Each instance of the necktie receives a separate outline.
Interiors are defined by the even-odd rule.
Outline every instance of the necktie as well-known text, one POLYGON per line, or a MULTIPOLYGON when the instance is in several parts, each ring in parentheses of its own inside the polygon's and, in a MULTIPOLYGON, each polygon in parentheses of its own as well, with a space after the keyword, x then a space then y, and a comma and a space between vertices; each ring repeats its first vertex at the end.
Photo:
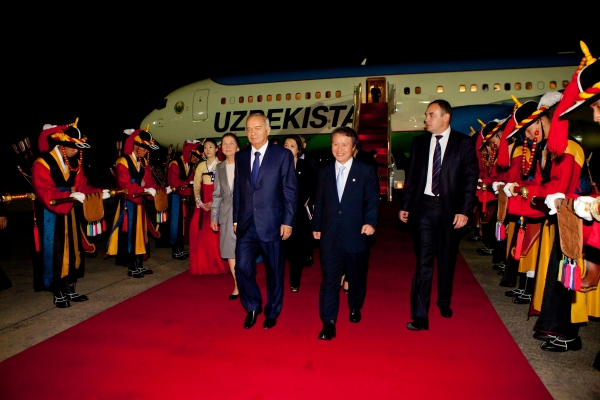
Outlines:
POLYGON ((435 196, 439 196, 439 180, 442 162, 441 164, 441 149, 440 140, 442 137, 442 135, 435 135, 436 143, 433 157, 432 174, 432 192, 435 196))
POLYGON ((259 153, 258 151, 254 153, 255 157, 254 160, 251 175, 253 187, 256 183, 260 166, 260 151, 259 153))
POLYGON ((336 179, 338 196, 340 202, 342 201, 341 200, 344 188, 344 182, 343 175, 345 167, 343 165, 339 167, 339 169, 338 174, 336 179))

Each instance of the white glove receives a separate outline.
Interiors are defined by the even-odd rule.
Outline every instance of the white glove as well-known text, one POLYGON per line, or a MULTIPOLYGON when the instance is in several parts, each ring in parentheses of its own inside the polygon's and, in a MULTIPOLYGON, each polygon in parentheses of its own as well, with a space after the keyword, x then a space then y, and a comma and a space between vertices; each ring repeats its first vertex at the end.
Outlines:
POLYGON ((103 200, 106 199, 110 198, 110 191, 107 189, 103 189, 102 194, 102 198, 103 200))
POLYGON ((197 198, 196 201, 196 208, 200 208, 203 203, 202 202, 200 198, 197 198))
POLYGON ((168 194, 172 193, 172 191, 171 187, 167 186, 165 190, 166 192, 166 194, 168 194))
POLYGON ((564 199, 565 195, 562 193, 556 193, 554 194, 547 195, 547 196, 544 202, 548 206, 549 210, 550 208, 549 215, 555 215, 557 212, 555 201, 557 199, 564 199))
POLYGON ((509 197, 513 197, 513 195, 511 192, 511 188, 517 185, 514 183, 508 183, 504 186, 503 190, 505 194, 509 197))
POLYGON ((190 181, 189 183, 190 185, 194 185, 194 181, 190 181))
POLYGON ((85 195, 83 193, 79 192, 74 192, 69 196, 72 198, 74 198, 80 202, 83 203, 85 199, 85 195))
POLYGON ((590 196, 581 196, 573 202, 573 206, 576 214, 583 219, 592 222, 593 218, 589 210, 589 206, 594 202, 595 198, 590 196), (588 211, 586 211, 586 206, 587 204, 588 211))
POLYGON ((145 187, 144 192, 151 194, 154 197, 156 194, 156 189, 152 188, 146 188, 145 187))
POLYGON ((501 185, 506 185, 504 184, 506 183, 498 181, 500 182, 493 182, 492 187, 492 188, 495 194, 498 194, 498 186, 501 185))

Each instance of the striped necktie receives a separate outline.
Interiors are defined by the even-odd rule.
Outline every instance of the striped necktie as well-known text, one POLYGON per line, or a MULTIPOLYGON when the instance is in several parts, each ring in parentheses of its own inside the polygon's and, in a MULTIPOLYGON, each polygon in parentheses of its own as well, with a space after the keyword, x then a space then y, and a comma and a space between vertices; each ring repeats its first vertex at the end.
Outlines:
POLYGON ((441 156, 441 149, 440 140, 442 137, 442 135, 435 135, 436 143, 433 157, 432 180, 432 192, 435 196, 439 195, 440 172, 442 163, 441 156))

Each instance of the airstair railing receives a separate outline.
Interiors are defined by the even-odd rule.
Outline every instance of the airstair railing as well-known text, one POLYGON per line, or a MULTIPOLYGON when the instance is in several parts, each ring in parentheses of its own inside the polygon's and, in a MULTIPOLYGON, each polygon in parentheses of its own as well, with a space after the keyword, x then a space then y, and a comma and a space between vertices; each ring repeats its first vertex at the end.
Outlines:
POLYGON ((396 110, 396 90, 395 85, 388 82, 388 91, 387 89, 388 97, 388 122, 387 145, 387 150, 388 180, 388 201, 392 201, 393 196, 394 180, 394 171, 395 167, 392 152, 391 141, 392 131, 392 114, 394 114, 396 110))
POLYGON ((360 112, 360 108, 362 101, 362 84, 358 84, 360 85, 354 87, 353 106, 354 106, 353 125, 353 129, 358 132, 359 120, 360 112))

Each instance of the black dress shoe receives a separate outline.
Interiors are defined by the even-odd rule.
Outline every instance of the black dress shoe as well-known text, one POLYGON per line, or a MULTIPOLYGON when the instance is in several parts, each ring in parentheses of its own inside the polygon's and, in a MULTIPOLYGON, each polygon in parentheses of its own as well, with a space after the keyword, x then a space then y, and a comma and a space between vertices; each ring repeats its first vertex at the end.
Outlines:
POLYGON ((565 352, 570 350, 575 351, 582 349, 582 342, 580 336, 575 337, 577 338, 570 339, 566 339, 561 337, 557 337, 541 344, 540 347, 542 350, 556 352, 565 352))
POLYGON ((263 324, 264 329, 268 329, 272 328, 276 325, 277 321, 277 319, 275 318, 266 318, 263 324))
POLYGON ((359 310, 351 310, 349 316, 349 321, 353 323, 357 323, 361 321, 361 311, 359 310))
POLYGON ((143 267, 141 267, 138 269, 142 271, 141 272, 145 275, 148 275, 153 274, 153 270, 147 269, 143 267))
POLYGON ((450 318, 453 316, 453 312, 451 308, 448 306, 438 306, 440 310, 441 316, 445 318, 450 318))
POLYGON ((319 341, 320 340, 331 340, 336 337, 336 330, 335 323, 332 321, 327 322, 329 323, 324 324, 324 325, 318 336, 319 341))
POLYGON ((255 325, 257 321, 257 318, 262 312, 261 308, 257 310, 253 311, 247 313, 247 315, 245 319, 244 326, 245 329, 249 329, 255 325))
POLYGON ((407 325, 406 326, 408 330, 417 331, 424 330, 428 330, 428 324, 421 322, 415 321, 414 321, 407 323, 407 325))
POLYGON ((238 299, 239 295, 240 294, 230 294, 228 298, 230 300, 234 300, 238 299))
POLYGON ((172 258, 174 259, 181 260, 185 260, 189 257, 187 255, 180 252, 173 252, 172 254, 172 258))
POLYGON ((557 336, 555 335, 547 334, 539 331, 535 331, 532 338, 543 341, 548 341, 557 338, 557 336))

